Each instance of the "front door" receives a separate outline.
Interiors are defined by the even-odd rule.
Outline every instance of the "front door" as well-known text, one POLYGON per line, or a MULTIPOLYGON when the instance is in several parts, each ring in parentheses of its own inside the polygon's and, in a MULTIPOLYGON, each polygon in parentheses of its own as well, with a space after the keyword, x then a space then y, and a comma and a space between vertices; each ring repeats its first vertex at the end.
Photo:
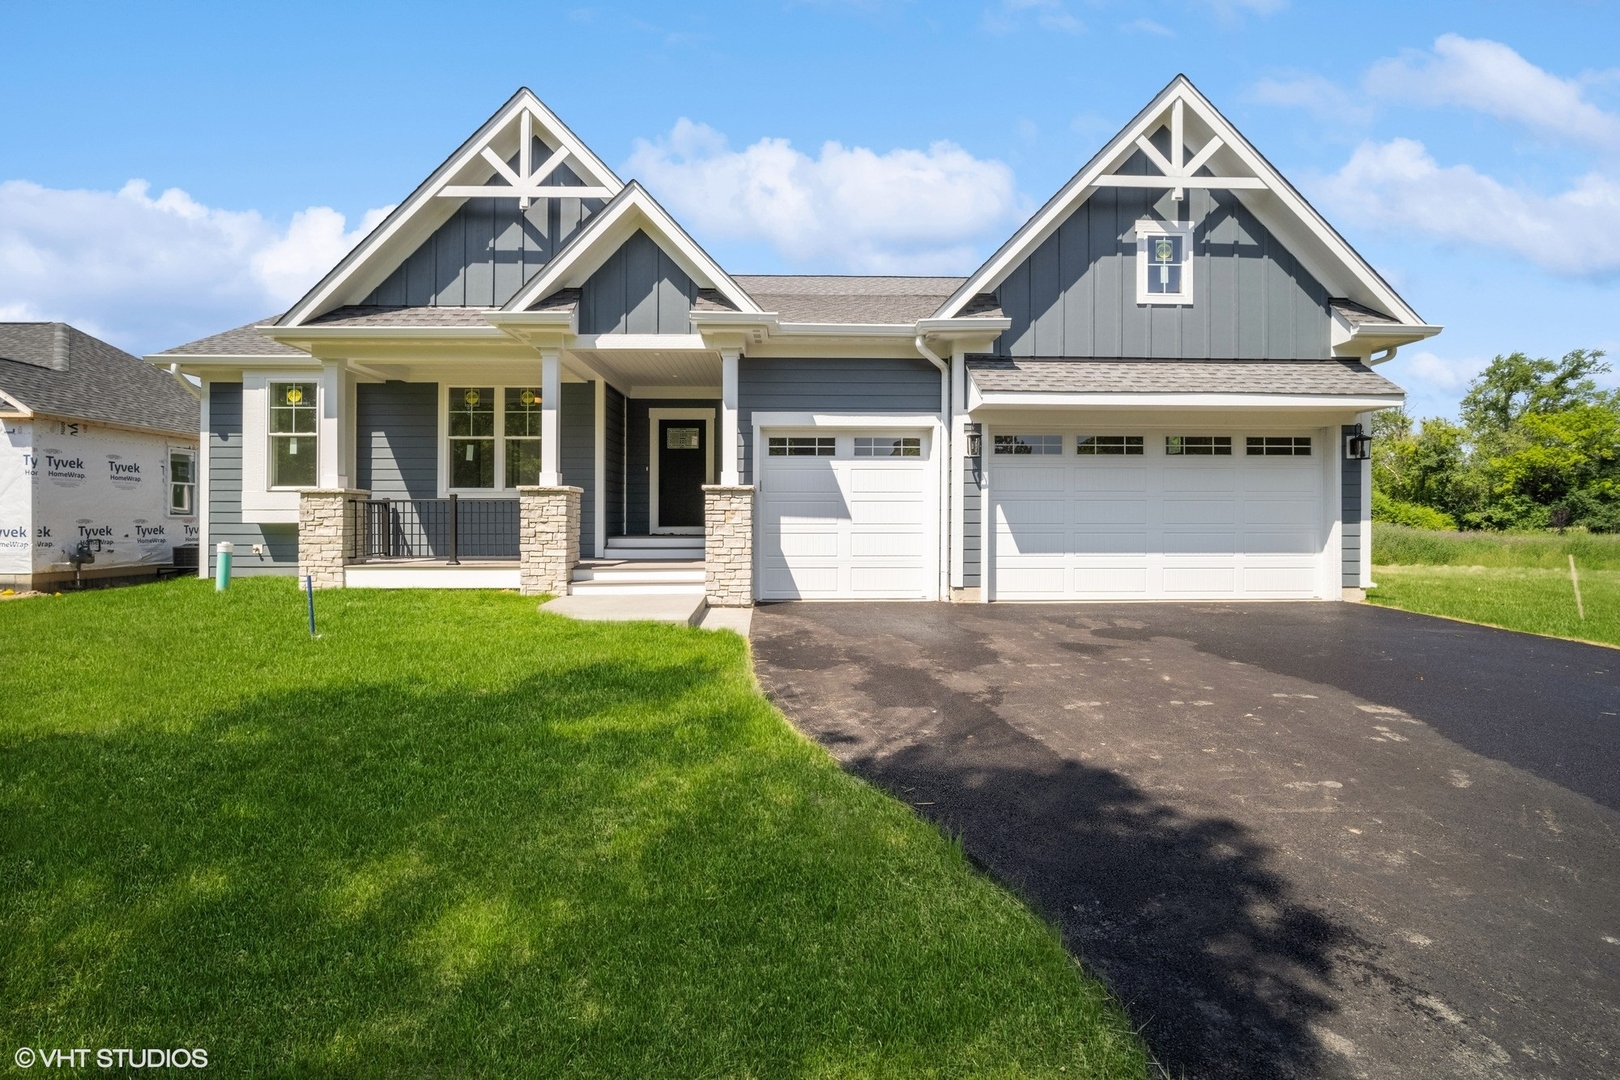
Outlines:
POLYGON ((658 497, 656 529, 702 529, 704 525, 704 501, 701 488, 707 477, 708 449, 705 438, 705 422, 701 419, 659 419, 657 436, 658 470, 658 497))

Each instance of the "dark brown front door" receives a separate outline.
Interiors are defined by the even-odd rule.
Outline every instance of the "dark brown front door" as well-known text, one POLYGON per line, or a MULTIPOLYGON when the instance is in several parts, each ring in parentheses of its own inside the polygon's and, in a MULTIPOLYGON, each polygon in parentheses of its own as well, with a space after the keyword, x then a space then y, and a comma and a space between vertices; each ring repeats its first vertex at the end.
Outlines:
POLYGON ((657 528, 701 528, 704 523, 704 506, 701 488, 706 479, 708 451, 705 436, 705 422, 700 419, 659 419, 657 440, 659 470, 657 528))

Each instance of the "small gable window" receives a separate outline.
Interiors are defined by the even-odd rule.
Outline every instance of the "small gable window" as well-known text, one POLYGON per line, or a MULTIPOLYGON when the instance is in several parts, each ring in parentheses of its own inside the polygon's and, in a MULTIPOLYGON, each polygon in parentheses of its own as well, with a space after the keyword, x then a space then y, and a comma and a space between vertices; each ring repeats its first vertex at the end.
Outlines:
POLYGON ((1135 225, 1137 244, 1137 303, 1142 304, 1167 304, 1190 305, 1193 301, 1192 230, 1190 226, 1142 218, 1135 225))

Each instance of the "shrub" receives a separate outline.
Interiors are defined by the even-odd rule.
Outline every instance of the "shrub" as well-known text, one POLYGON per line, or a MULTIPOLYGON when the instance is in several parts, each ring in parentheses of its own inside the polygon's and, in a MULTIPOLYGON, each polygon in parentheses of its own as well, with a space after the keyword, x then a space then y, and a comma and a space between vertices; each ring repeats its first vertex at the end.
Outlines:
POLYGON ((1457 522, 1447 513, 1422 505, 1393 498, 1374 489, 1372 505, 1372 519, 1377 522, 1384 522, 1422 529, 1454 531, 1458 528, 1457 522))

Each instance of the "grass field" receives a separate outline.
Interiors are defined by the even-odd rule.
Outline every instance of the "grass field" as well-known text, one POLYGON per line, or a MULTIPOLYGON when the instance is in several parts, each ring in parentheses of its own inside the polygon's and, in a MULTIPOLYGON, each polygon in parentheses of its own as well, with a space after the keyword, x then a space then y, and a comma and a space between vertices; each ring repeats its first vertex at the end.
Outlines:
POLYGON ((1379 586, 1368 593, 1369 602, 1425 613, 1451 617, 1524 631, 1620 646, 1620 536, 1581 534, 1508 534, 1432 532, 1379 523, 1374 525, 1374 580, 1379 586), (1568 566, 1569 555, 1575 555, 1586 618, 1579 617, 1568 566))
POLYGON ((744 642, 732 635, 645 624, 581 624, 536 613, 534 601, 503 593, 342 591, 317 596, 322 638, 307 637, 302 598, 286 580, 243 579, 222 596, 194 580, 0 604, 7 707, 0 721, 0 1045, 52 1047, 202 1047, 223 1075, 774 1076, 1145 1076, 1144 1052, 1117 1006, 1024 906, 971 868, 957 847, 905 807, 839 771, 827 755, 795 734, 752 684, 744 642))

